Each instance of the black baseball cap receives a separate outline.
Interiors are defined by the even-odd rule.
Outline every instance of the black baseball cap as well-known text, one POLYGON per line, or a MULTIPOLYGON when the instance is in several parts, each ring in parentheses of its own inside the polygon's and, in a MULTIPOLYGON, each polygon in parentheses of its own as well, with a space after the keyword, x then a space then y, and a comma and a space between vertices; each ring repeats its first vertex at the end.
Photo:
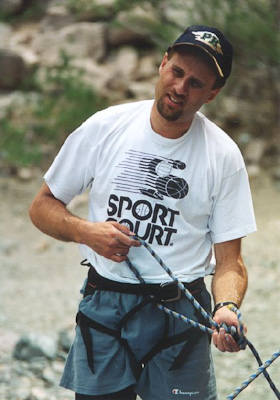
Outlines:
POLYGON ((175 47, 181 45, 188 45, 195 46, 202 49, 213 60, 219 75, 226 80, 229 76, 231 72, 233 51, 233 47, 227 38, 217 28, 200 25, 192 25, 185 30, 172 45, 169 45, 168 52, 175 47))

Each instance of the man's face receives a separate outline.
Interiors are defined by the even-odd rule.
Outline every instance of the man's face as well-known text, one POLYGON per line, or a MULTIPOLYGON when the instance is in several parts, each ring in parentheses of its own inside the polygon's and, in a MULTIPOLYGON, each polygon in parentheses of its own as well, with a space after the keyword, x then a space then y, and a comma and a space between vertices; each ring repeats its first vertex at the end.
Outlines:
POLYGON ((159 68, 160 77, 157 83, 155 91, 155 98, 157 110, 164 120, 190 124, 196 112, 200 109, 203 104, 211 102, 221 89, 213 89, 213 87, 216 77, 213 71, 199 58, 191 54, 185 53, 181 54, 176 52, 169 60, 166 53, 159 68))

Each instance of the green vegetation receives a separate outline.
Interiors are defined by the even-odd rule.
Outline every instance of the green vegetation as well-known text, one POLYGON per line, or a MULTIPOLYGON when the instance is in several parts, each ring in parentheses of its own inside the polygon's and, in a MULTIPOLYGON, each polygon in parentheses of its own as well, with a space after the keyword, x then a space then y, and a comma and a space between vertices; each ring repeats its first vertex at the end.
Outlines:
POLYGON ((36 89, 38 96, 29 102, 22 112, 15 107, 11 107, 6 117, 0 120, 0 158, 6 163, 14 166, 39 164, 42 159, 42 152, 41 145, 46 143, 51 144, 56 147, 60 146, 68 135, 87 118, 98 110, 108 105, 106 100, 98 97, 95 92, 83 83, 82 78, 82 71, 72 67, 70 61, 66 56, 62 55, 61 64, 55 67, 50 68, 46 68, 46 74, 44 86, 38 82, 37 71, 34 75, 31 83, 25 85, 25 91, 30 84, 33 90, 36 89))

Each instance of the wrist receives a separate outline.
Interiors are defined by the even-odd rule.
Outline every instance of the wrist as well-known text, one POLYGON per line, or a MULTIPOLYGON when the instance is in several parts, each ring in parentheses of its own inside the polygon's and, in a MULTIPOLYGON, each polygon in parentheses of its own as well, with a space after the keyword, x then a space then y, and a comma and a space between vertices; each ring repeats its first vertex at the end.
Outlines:
POLYGON ((73 236, 74 242, 80 244, 88 245, 88 240, 89 232, 91 232, 93 228, 91 223, 87 220, 78 218, 76 220, 76 217, 73 221, 73 228, 72 226, 73 236))
POLYGON ((237 304, 231 301, 225 301, 217 303, 216 304, 212 313, 212 317, 214 317, 215 313, 221 308, 225 306, 233 306, 237 308, 238 308, 237 304))

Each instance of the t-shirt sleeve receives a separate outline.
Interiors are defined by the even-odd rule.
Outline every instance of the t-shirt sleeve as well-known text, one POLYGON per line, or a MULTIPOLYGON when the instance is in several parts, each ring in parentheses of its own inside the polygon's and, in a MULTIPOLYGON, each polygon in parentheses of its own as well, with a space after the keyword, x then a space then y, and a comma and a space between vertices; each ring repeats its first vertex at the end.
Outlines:
POLYGON ((81 194, 91 183, 94 178, 93 174, 94 168, 94 157, 91 158, 91 164, 89 169, 89 161, 94 144, 89 139, 89 124, 86 123, 77 129, 69 136, 60 150, 54 161, 44 177, 45 181, 56 198, 67 204, 77 195, 81 194))
POLYGON ((251 194, 247 172, 245 167, 240 169, 232 175, 223 179, 218 193, 213 204, 212 215, 209 222, 209 226, 213 243, 219 243, 243 237, 255 231, 256 231, 256 225, 251 194))

